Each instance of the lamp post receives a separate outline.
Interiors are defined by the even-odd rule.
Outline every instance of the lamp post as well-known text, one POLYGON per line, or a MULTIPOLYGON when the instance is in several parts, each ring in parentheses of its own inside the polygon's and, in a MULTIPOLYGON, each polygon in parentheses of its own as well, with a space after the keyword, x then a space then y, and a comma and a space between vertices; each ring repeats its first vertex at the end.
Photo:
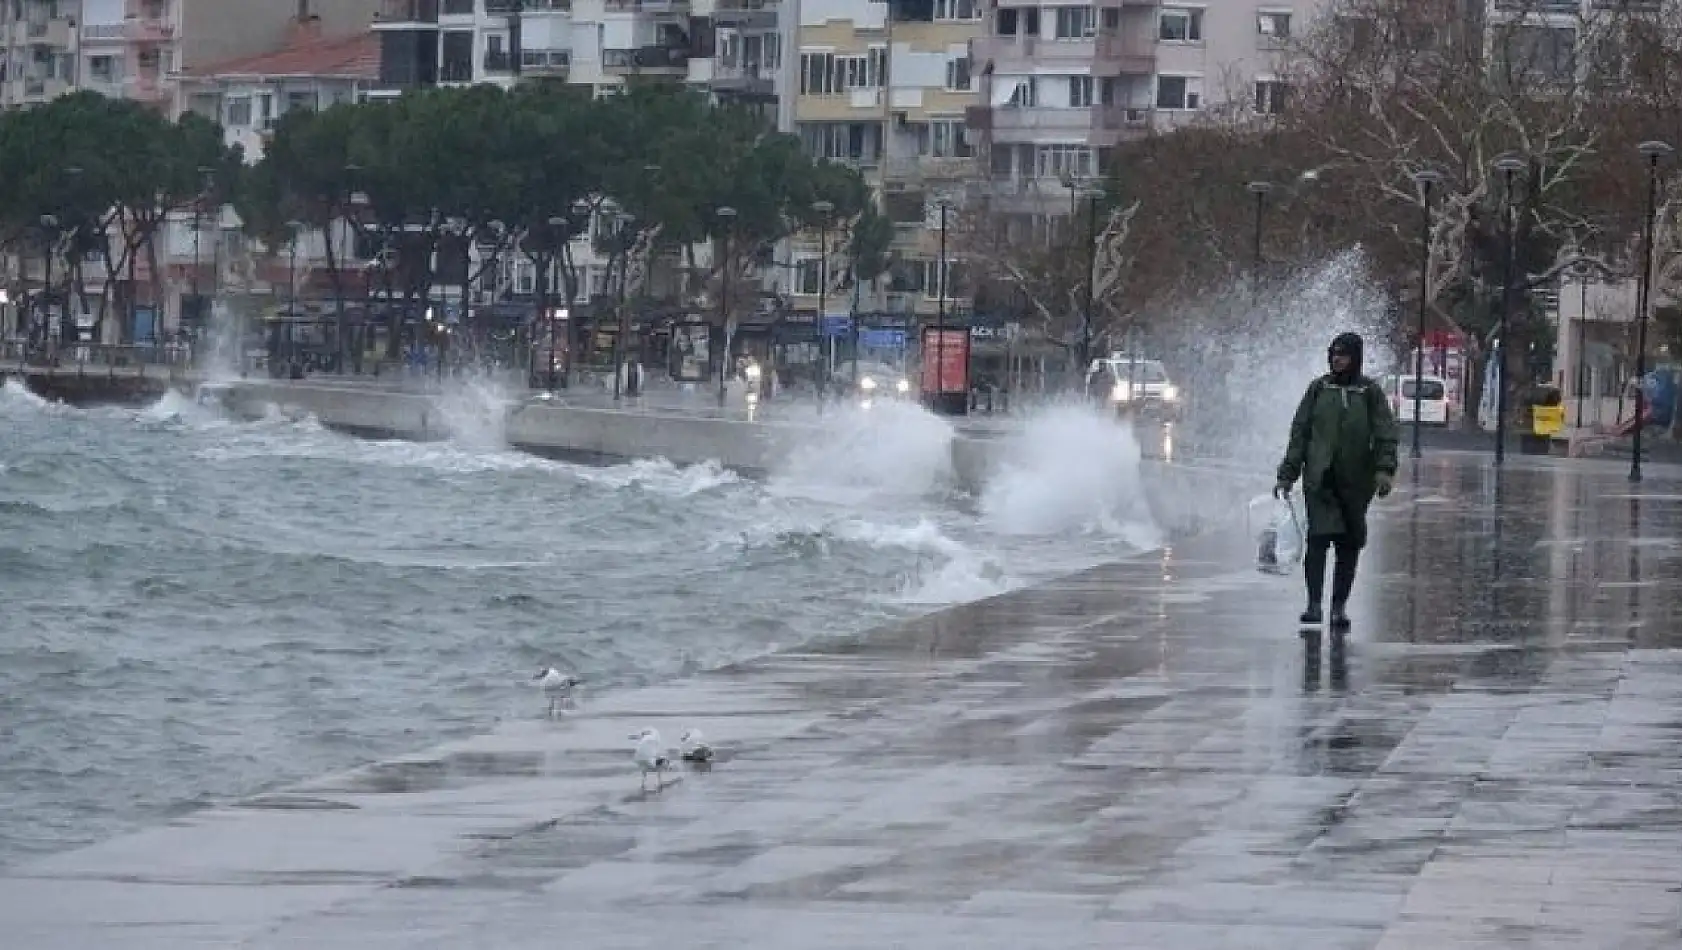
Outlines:
POLYGON ((623 248, 621 262, 619 288, 617 304, 619 312, 619 331, 616 336, 614 351, 614 383, 613 398, 616 403, 621 400, 623 380, 628 378, 629 372, 626 357, 628 350, 627 339, 630 327, 627 284, 633 247, 629 242, 629 231, 634 219, 631 215, 621 212, 615 216, 616 237, 623 248))
POLYGON ((1422 206, 1420 296, 1417 317, 1414 389, 1413 424, 1411 458, 1421 459, 1422 387, 1427 310, 1429 301, 1429 277, 1431 246, 1432 212, 1432 189, 1444 179, 1441 173, 1431 169, 1421 169, 1411 176, 1420 190, 1422 206))
POLYGON ((1258 306, 1261 283, 1263 222, 1266 198, 1275 188, 1272 182, 1256 180, 1248 183, 1247 189, 1255 198, 1254 224, 1252 252, 1251 299, 1252 307, 1258 306))
POLYGON ((1089 186, 1087 191, 1088 205, 1088 245, 1085 305, 1077 342, 1076 378, 1085 373, 1091 357, 1091 337, 1094 318, 1096 273, 1098 246, 1098 200, 1101 194, 1099 189, 1089 186))
POLYGON ((1646 372, 1646 346, 1651 286, 1659 161, 1673 152, 1672 146, 1660 141, 1646 141, 1639 144, 1638 151, 1647 161, 1647 198, 1643 240, 1643 262, 1638 289, 1638 326, 1636 356, 1635 424, 1633 434, 1632 457, 1629 481, 1635 483, 1642 481, 1642 458, 1644 419, 1646 400, 1644 381, 1646 372))
MULTIPOLYGON (((344 222, 350 229, 350 248, 342 248, 336 266, 341 269, 345 258, 355 253, 355 237, 358 232, 360 212, 358 198, 366 204, 366 196, 357 191, 355 186, 363 167, 355 163, 349 163, 343 168, 345 185, 344 222)), ((348 318, 344 296, 342 273, 335 273, 336 312, 335 317, 335 346, 342 373, 348 334, 348 318)), ((365 335, 371 304, 364 274, 363 311, 362 324, 365 335)), ((394 336, 399 333, 399 327, 389 317, 391 311, 389 299, 386 303, 388 332, 394 336)), ((357 349, 356 368, 360 373, 363 352, 368 348, 365 340, 357 349)), ((334 222, 329 218, 325 239, 331 243, 334 222)), ((379 363, 376 357, 375 372, 378 373, 379 363)))
POLYGON ((940 212, 939 249, 936 273, 937 287, 937 309, 935 371, 936 390, 931 408, 938 413, 942 411, 945 399, 944 356, 946 349, 946 307, 948 263, 947 259, 948 215, 951 205, 950 198, 943 195, 935 201, 940 212))
POLYGON ((1495 351, 1496 367, 1496 438, 1494 450, 1494 463, 1498 466, 1504 464, 1507 415, 1506 355, 1513 302, 1513 288, 1515 261, 1515 226, 1512 193, 1515 174, 1527 167, 1527 162, 1523 157, 1513 153, 1506 153, 1494 159, 1493 168, 1503 175, 1503 217, 1504 239, 1502 301, 1498 325, 1495 351))
POLYGON ((55 214, 43 214, 40 219, 45 237, 43 290, 40 298, 41 306, 40 339, 45 344, 52 322, 53 264, 57 248, 59 220, 55 214))
POLYGON ((1575 269, 1575 275, 1579 283, 1580 304, 1579 309, 1577 341, 1576 404, 1574 428, 1582 428, 1585 411, 1585 401, 1588 379, 1586 353, 1588 285, 1593 270, 1585 263, 1580 263, 1575 269))
POLYGON ((725 406, 727 399, 726 388, 731 340, 729 297, 731 260, 730 255, 732 225, 737 214, 736 209, 726 206, 717 209, 715 213, 720 222, 722 251, 721 282, 719 309, 723 345, 719 360, 719 368, 717 402, 720 407, 725 406))
POLYGON ((820 218, 820 249, 817 318, 820 348, 820 364, 817 381, 818 397, 818 410, 821 414, 827 394, 827 381, 833 369, 834 357, 834 347, 826 325, 826 305, 827 299, 829 244, 828 244, 830 217, 834 209, 834 204, 824 199, 813 203, 812 209, 820 218))
MULTIPOLYGON (((629 295, 628 291, 622 295, 620 332, 619 337, 622 342, 621 361, 625 392, 634 398, 641 395, 640 384, 640 368, 644 353, 643 341, 639 335, 635 356, 635 364, 639 369, 637 376, 633 377, 632 371, 631 348, 632 324, 629 295)), ((649 309, 647 302, 655 255, 655 247, 652 240, 645 253, 639 285, 639 295, 643 300, 646 321, 649 309)), ((662 168, 658 164, 649 163, 643 166, 644 177, 657 188, 662 168)), ((616 375, 616 387, 620 384, 616 375)))

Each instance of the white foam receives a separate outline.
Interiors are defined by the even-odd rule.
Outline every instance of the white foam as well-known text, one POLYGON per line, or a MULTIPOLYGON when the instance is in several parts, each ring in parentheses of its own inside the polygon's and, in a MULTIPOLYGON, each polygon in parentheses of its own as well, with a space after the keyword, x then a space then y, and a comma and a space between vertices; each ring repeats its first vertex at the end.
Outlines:
POLYGON ((1027 419, 1021 430, 1004 438, 999 468, 983 489, 980 504, 984 525, 1006 535, 1041 535, 1098 534, 1141 542, 1157 536, 1141 481, 1139 445, 1130 426, 1097 409, 1079 403, 1048 406, 1027 419))

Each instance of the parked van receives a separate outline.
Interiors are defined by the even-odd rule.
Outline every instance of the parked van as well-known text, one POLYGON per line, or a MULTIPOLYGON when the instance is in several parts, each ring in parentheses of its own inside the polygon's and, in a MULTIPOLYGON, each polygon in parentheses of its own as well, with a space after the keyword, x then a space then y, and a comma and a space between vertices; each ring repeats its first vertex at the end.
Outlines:
POLYGON ((1425 425, 1444 426, 1450 424, 1452 411, 1448 397, 1446 383, 1441 377, 1428 375, 1419 377, 1409 374, 1404 376, 1392 375, 1384 377, 1383 385, 1398 421, 1404 424, 1420 423, 1425 425), (1418 419, 1414 418, 1416 390, 1418 394, 1418 419))

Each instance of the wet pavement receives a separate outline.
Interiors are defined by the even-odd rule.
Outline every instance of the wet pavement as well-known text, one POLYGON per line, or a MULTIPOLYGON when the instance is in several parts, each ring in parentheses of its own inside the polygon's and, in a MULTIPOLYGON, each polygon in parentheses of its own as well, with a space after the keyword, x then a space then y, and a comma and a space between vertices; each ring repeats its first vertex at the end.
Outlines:
POLYGON ((1496 474, 1462 456, 1428 458, 1382 506, 1346 639, 1300 633, 1297 581, 1256 573, 1242 532, 1197 538, 1163 552, 807 652, 780 655, 646 690, 590 698, 555 723, 534 693, 530 717, 480 737, 187 817, 172 826, 47 859, 0 877, 0 921, 8 948, 626 948, 1258 948, 1677 948, 1682 931, 1682 480, 1656 477, 1637 487, 1601 468, 1533 462, 1496 474), (628 733, 656 726, 670 744, 688 726, 701 726, 720 751, 710 770, 679 769, 661 792, 639 793, 628 733))

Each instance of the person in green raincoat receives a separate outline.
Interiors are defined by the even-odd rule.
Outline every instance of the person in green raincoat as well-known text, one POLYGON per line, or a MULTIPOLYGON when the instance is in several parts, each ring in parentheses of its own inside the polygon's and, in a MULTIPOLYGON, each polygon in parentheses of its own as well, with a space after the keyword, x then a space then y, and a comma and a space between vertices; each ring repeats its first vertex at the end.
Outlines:
POLYGON ((1367 510, 1374 496, 1385 497, 1391 492, 1397 465, 1398 425, 1382 387, 1362 374, 1363 340, 1358 334, 1344 333, 1335 338, 1328 349, 1329 372, 1309 385, 1294 415, 1286 454, 1277 471, 1274 497, 1285 498, 1300 477, 1307 517, 1305 568, 1308 605, 1300 620, 1305 624, 1321 624, 1327 551, 1335 550, 1330 622, 1335 629, 1346 629, 1350 622, 1345 608, 1353 587, 1360 553, 1367 541, 1367 510))

